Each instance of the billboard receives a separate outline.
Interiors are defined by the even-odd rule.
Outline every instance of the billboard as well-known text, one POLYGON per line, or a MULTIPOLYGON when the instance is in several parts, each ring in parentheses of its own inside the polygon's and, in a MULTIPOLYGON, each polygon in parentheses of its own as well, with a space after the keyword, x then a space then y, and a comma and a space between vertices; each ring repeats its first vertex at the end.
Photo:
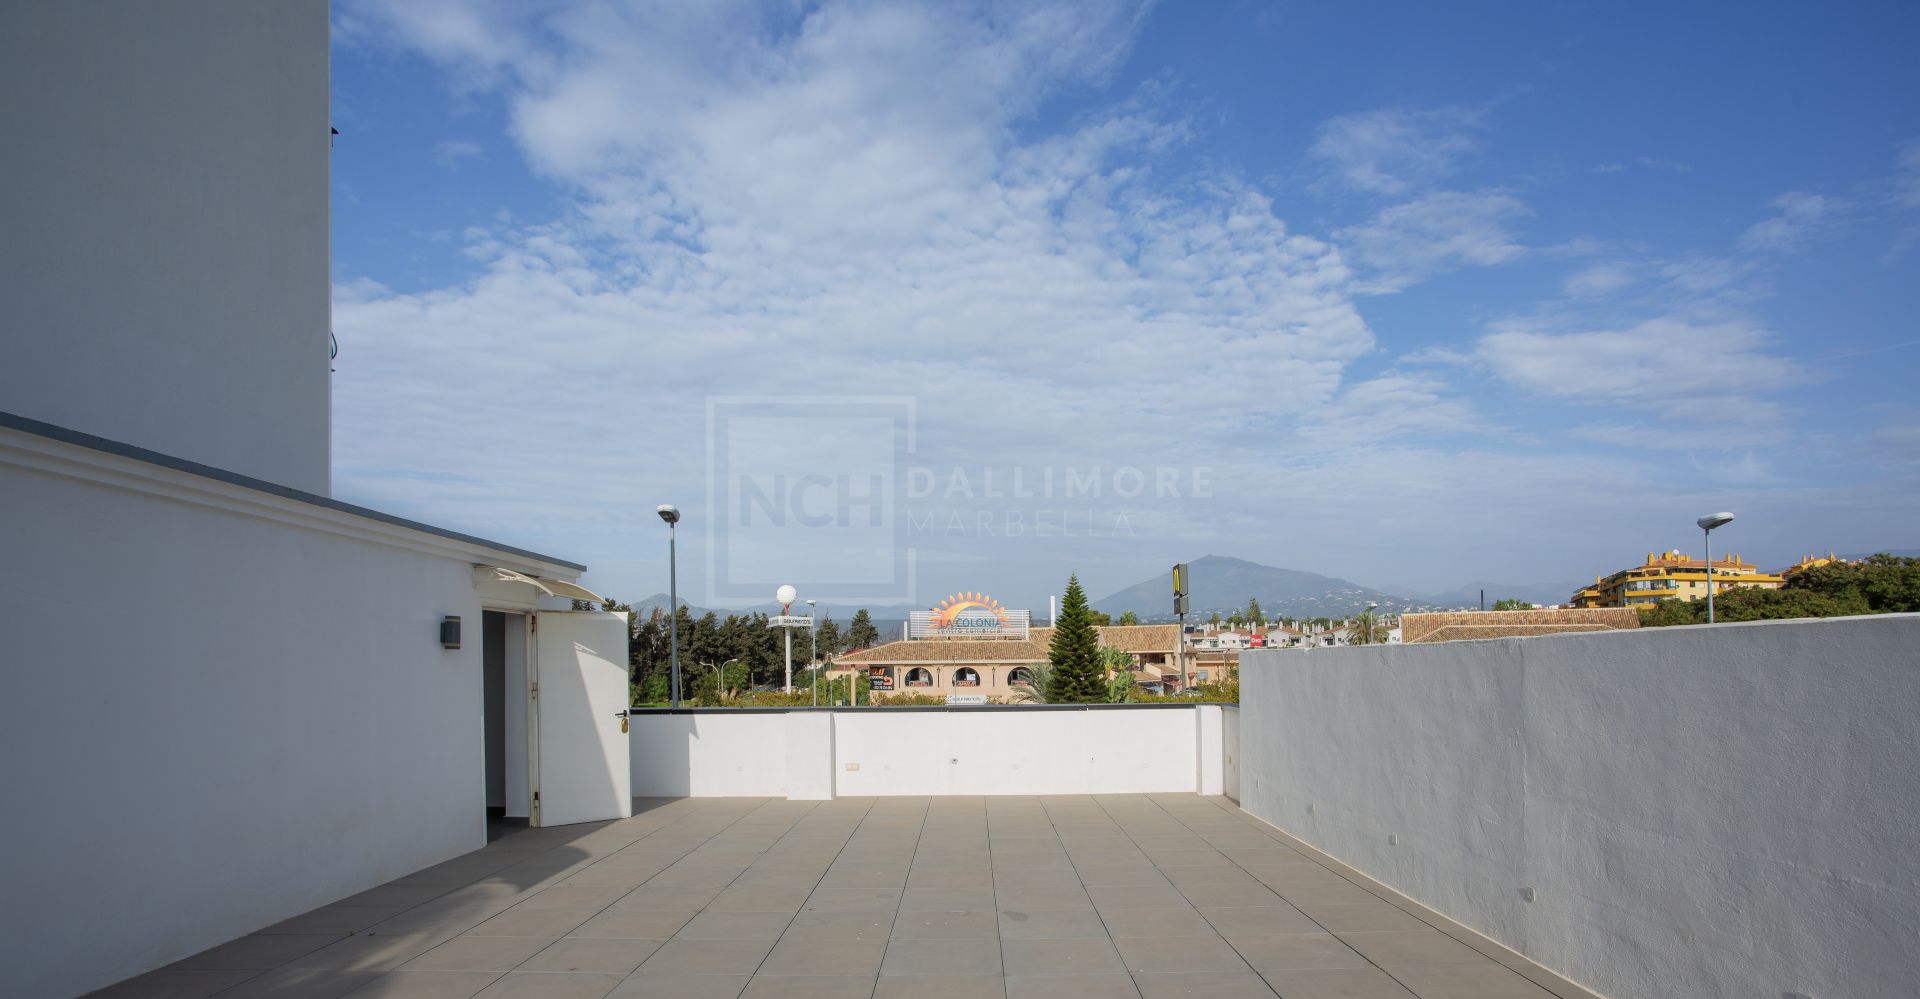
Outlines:
POLYGON ((1028 638, 1030 629, 1030 612, 1023 610, 1008 610, 997 601, 981 592, 955 593, 930 611, 910 612, 908 633, 910 638, 1028 638))
POLYGON ((892 666, 869 666, 869 689, 875 691, 894 691, 894 671, 892 666))

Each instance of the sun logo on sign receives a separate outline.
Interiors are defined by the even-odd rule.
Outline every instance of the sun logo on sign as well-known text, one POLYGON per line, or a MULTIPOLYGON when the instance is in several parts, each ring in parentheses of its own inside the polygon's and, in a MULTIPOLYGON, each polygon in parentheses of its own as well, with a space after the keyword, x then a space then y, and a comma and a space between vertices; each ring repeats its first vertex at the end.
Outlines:
POLYGON ((932 622, 935 627, 948 628, 969 626, 980 627, 993 627, 1007 623, 1007 613, 997 600, 980 593, 961 593, 950 596, 934 609, 932 622))

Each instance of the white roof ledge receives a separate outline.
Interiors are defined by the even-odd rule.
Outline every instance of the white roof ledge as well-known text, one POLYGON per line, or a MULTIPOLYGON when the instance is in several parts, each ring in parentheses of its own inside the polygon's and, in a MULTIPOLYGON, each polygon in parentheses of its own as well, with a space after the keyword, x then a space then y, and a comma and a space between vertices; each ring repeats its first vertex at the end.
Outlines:
POLYGON ((544 577, 533 576, 500 566, 474 565, 474 579, 476 584, 488 582, 510 582, 530 585, 544 595, 582 600, 604 605, 605 598, 578 584, 544 577))

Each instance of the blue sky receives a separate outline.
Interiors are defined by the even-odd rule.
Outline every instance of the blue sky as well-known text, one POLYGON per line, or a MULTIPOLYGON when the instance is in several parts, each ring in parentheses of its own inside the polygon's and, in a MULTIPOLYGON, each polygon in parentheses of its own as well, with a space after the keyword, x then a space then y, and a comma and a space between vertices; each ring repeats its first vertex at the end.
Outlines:
MULTIPOLYGON (((971 487, 904 499, 893 515, 944 527, 910 533, 913 602, 968 588, 1036 607, 1073 571, 1099 596, 1207 552, 1320 571, 1408 594, 1479 580, 1578 581, 1666 547, 1698 545, 1693 517, 1720 508, 1740 514, 1717 543, 1774 567, 1807 550, 1920 547, 1920 327, 1920 103, 1912 5, 1511 6, 1226 4, 872 5, 419 3, 336 3, 334 41, 335 490, 341 497, 589 562, 592 584, 627 599, 665 589, 658 501, 685 507, 682 594, 701 600, 720 544, 806 589, 850 543, 827 534, 714 535, 709 401, 716 398, 912 399, 915 467, 971 487), (982 478, 1016 469, 1104 476, 1102 497, 990 497, 982 478), (1187 488, 1123 494, 1121 469, 1170 470, 1187 488), (1090 530, 1037 534, 1048 515, 1090 530)), ((811 468, 837 469, 859 450, 831 427, 796 425, 782 448, 811 468)))

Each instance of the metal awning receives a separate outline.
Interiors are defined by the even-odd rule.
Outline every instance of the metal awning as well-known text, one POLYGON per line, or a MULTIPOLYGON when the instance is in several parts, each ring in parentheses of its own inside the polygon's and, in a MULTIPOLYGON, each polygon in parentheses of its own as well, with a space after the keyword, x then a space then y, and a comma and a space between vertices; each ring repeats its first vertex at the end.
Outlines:
POLYGON ((474 565, 474 582, 510 582, 530 585, 545 595, 588 601, 597 604, 605 604, 605 598, 578 584, 549 578, 532 576, 499 566, 474 565))

